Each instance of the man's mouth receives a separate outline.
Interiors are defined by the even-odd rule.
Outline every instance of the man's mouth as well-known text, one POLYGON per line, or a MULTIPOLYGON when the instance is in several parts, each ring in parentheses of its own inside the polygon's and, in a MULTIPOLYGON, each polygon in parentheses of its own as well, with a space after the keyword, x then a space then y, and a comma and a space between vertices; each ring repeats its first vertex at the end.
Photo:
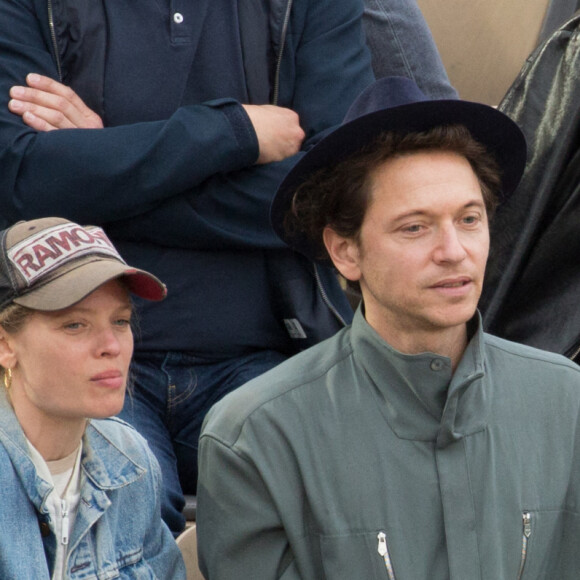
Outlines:
POLYGON ((452 282, 439 284, 435 285, 438 287, 449 288, 459 287, 463 286, 469 282, 467 281, 460 281, 456 282, 452 282))
POLYGON ((442 291, 453 292, 453 291, 457 292, 463 289, 467 290, 467 288, 471 286, 473 282, 472 278, 465 276, 455 278, 442 280, 432 285, 431 288, 437 290, 442 291))

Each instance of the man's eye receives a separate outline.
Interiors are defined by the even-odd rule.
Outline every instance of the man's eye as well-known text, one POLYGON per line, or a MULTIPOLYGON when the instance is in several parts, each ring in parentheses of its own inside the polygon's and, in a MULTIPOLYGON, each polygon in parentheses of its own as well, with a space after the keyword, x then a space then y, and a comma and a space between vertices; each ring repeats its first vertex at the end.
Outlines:
POLYGON ((82 323, 78 322, 69 322, 71 323, 66 323, 64 326, 64 328, 71 330, 76 330, 82 327, 82 323))
POLYGON ((118 326, 124 327, 122 326, 130 326, 131 322, 131 320, 126 318, 120 318, 122 319, 117 319, 114 323, 118 326))
POLYGON ((422 227, 420 224, 412 224, 414 225, 407 226, 403 228, 403 231, 410 233, 417 233, 421 231, 422 227))

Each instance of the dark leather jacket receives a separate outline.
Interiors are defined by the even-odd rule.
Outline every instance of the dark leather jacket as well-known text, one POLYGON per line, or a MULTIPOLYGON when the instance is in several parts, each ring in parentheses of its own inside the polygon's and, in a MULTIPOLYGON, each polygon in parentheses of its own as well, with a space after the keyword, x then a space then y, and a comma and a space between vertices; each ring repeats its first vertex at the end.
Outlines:
POLYGON ((575 358, 580 347, 580 166, 580 13, 577 13, 533 52, 501 103, 499 108, 517 122, 525 134, 529 149, 527 166, 522 181, 510 200, 498 209, 491 226, 492 247, 481 305, 487 332, 575 358))

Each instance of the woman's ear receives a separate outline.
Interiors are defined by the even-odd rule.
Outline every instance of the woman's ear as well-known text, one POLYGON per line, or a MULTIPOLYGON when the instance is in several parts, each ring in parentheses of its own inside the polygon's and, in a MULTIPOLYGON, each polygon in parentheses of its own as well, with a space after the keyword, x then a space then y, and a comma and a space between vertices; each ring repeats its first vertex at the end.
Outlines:
POLYGON ((323 231, 323 240, 330 257, 338 271, 347 279, 353 281, 359 280, 361 276, 359 265, 359 250, 358 243, 350 238, 343 237, 330 227, 326 226, 323 231))
POLYGON ((12 345, 12 341, 10 335, 0 327, 0 365, 5 368, 9 368, 11 369, 15 367, 17 362, 17 358, 12 345))

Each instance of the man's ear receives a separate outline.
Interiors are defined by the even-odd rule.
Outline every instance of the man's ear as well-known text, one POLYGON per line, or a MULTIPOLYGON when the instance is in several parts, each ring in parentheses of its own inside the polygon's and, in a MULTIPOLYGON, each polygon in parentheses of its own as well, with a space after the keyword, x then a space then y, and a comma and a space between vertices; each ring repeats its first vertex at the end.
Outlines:
POLYGON ((359 265, 359 249, 358 245, 353 239, 343 237, 330 227, 326 226, 323 231, 323 240, 329 255, 338 271, 348 280, 355 281, 359 280, 361 276, 359 265))
POLYGON ((11 369, 15 367, 17 362, 17 358, 12 346, 12 342, 10 338, 10 335, 0 328, 0 365, 5 368, 9 368, 11 369))

